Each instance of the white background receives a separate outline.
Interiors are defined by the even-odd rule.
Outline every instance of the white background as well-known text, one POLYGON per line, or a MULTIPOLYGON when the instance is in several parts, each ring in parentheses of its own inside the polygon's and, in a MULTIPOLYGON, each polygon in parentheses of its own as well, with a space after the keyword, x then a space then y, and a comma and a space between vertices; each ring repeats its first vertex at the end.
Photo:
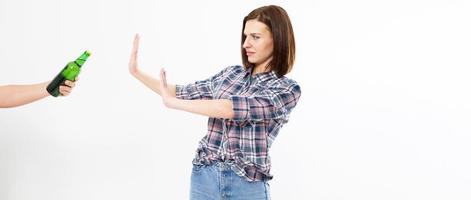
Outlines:
POLYGON ((76 1, 48 0, 0 0, 0 85, 36 83, 52 79, 64 65, 88 49, 93 53, 83 68, 78 84, 71 95, 65 98, 48 98, 22 107, 0 110, 0 200, 17 200, 188 199, 191 161, 198 141, 206 133, 206 118, 165 108, 159 97, 128 74, 127 67, 134 32, 141 34, 140 64, 144 71, 157 75, 160 68, 165 66, 170 82, 184 84, 209 77, 226 66, 241 63, 239 50, 242 19, 252 10, 262 5, 277 4, 285 8, 291 17, 296 37, 297 58, 293 72, 287 75, 300 83, 303 92, 300 102, 292 113, 290 121, 281 131, 271 150, 274 179, 270 181, 272 199, 372 200, 471 199, 471 145, 471 78, 471 24, 471 2, 464 0, 402 0, 390 1, 362 0, 358 1, 334 0, 286 2, 266 1, 240 1, 236 3, 213 1, 86 0, 76 1))

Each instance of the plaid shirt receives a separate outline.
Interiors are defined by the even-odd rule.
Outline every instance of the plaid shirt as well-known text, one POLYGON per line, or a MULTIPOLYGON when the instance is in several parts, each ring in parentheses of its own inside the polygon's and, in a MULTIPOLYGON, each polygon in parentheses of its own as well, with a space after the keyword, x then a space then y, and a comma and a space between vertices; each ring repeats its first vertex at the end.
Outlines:
POLYGON ((285 77, 277 78, 275 71, 251 75, 252 68, 246 69, 241 66, 232 66, 226 68, 217 74, 205 80, 186 85, 176 85, 176 98, 191 100, 198 99, 228 99, 232 101, 234 114, 233 119, 209 118, 208 123, 208 131, 199 144, 193 164, 198 165, 210 165, 215 162, 226 162, 230 164, 234 172, 250 181, 264 181, 273 179, 269 172, 271 164, 268 151, 283 124, 288 122, 289 114, 296 105, 302 92, 296 82, 285 77))

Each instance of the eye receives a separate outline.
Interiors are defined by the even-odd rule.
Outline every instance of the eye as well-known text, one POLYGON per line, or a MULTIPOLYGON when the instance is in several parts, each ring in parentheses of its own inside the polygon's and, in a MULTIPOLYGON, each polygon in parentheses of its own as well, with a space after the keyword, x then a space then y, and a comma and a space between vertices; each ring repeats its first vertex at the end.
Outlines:
POLYGON ((254 35, 252 35, 252 38, 256 40, 261 38, 259 37, 261 36, 254 35))

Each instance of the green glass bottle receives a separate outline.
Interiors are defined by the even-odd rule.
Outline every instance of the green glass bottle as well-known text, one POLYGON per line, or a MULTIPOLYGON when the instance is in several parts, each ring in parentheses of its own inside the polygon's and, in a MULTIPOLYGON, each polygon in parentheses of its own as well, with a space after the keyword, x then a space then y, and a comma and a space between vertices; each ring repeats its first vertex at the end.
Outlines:
POLYGON ((74 61, 68 63, 61 71, 51 82, 48 86, 47 89, 48 93, 55 97, 59 96, 60 94, 59 90, 59 86, 63 85, 66 80, 74 81, 77 76, 79 75, 81 68, 85 62, 91 54, 89 51, 85 51, 81 56, 74 61))

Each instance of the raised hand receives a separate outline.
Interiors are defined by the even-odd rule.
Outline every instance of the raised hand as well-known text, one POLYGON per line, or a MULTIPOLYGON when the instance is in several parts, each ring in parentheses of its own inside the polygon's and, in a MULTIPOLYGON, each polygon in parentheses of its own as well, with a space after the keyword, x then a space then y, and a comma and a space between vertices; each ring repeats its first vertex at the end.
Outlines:
POLYGON ((129 64, 129 72, 134 75, 138 72, 138 66, 137 57, 139 45, 139 41, 140 37, 139 34, 135 34, 133 45, 133 50, 132 48, 129 64))
POLYGON ((161 68, 160 76, 160 80, 155 78, 152 76, 142 71, 138 68, 137 57, 140 37, 137 33, 134 38, 133 48, 131 54, 129 64, 129 70, 132 75, 142 83, 150 89, 162 96, 162 98, 167 107, 169 107, 169 101, 175 99, 176 93, 176 86, 171 84, 167 84, 166 76, 165 74, 165 70, 161 68))
POLYGON ((160 75, 159 86, 160 94, 165 105, 165 106, 170 108, 171 106, 171 100, 173 99, 173 95, 171 93, 167 83, 166 77, 166 73, 164 69, 162 68, 160 71, 160 75))

